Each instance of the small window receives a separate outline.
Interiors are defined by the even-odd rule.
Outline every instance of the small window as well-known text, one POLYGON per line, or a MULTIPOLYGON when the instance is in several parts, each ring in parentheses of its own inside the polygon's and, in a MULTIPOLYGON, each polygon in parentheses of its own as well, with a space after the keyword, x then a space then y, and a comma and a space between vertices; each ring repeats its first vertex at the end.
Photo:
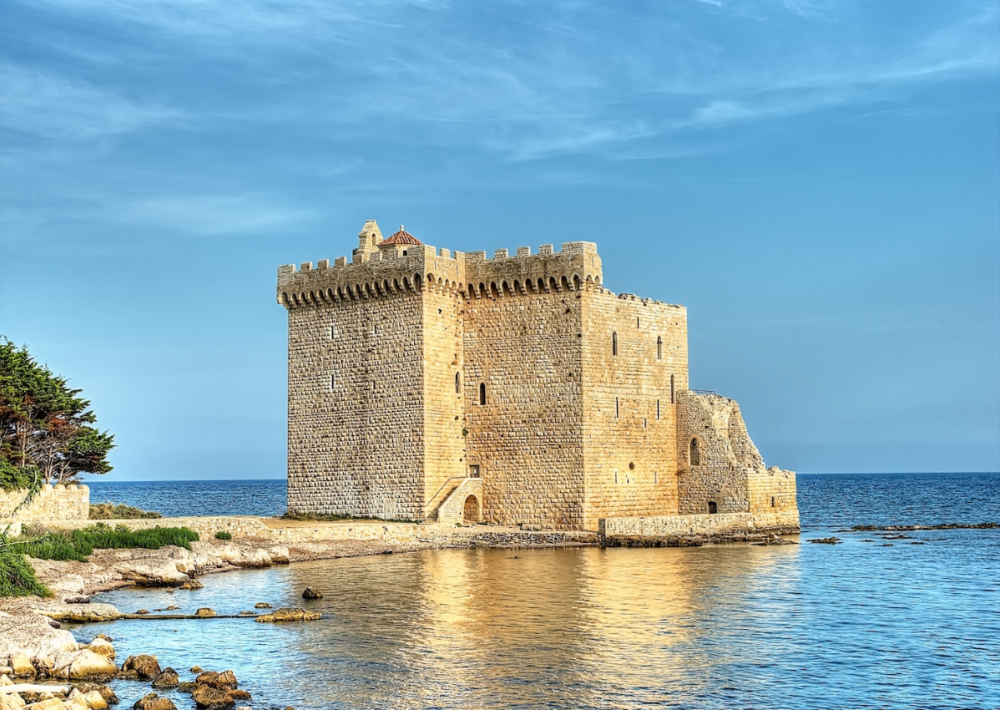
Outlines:
POLYGON ((613 331, 612 338, 612 352, 613 356, 618 356, 618 342, 617 333, 613 331))
POLYGON ((658 421, 661 417, 660 400, 656 400, 656 418, 658 421))
POLYGON ((670 377, 670 400, 671 404, 675 404, 675 379, 673 373, 670 377))
POLYGON ((402 253, 403 256, 406 256, 407 254, 407 250, 403 250, 402 253))
POLYGON ((336 375, 331 375, 330 378, 330 384, 331 390, 336 389, 336 375))
POLYGON ((619 398, 616 397, 616 406, 615 419, 618 419, 620 415, 620 405, 619 398))
POLYGON ((479 388, 479 405, 486 405, 486 387, 485 383, 480 383, 479 388))
POLYGON ((640 328, 640 319, 637 315, 636 322, 636 327, 639 328, 640 328))
POLYGON ((657 343, 657 358, 658 360, 662 360, 662 338, 658 336, 657 343))
POLYGON ((716 501, 708 501, 708 510, 709 514, 718 514, 718 507, 716 501))
POLYGON ((644 428, 647 428, 647 420, 645 417, 643 420, 643 424, 644 428))
POLYGON ((329 331, 329 336, 331 340, 337 338, 338 334, 337 326, 335 325, 331 325, 329 331))
POLYGON ((656 472, 654 472, 654 484, 658 483, 658 473, 656 472))
POLYGON ((373 326, 373 334, 376 336, 380 335, 380 326, 376 324, 376 325, 373 326))
POLYGON ((774 508, 776 503, 775 498, 773 495, 771 498, 771 507, 774 508))
POLYGON ((461 384, 460 373, 455 373, 455 390, 456 394, 461 394, 461 384))
POLYGON ((480 465, 470 465, 469 468, 470 478, 480 478, 480 465))
POLYGON ((689 463, 693 466, 701 465, 701 459, 700 448, 698 442, 698 440, 693 438, 690 442, 689 447, 689 463))

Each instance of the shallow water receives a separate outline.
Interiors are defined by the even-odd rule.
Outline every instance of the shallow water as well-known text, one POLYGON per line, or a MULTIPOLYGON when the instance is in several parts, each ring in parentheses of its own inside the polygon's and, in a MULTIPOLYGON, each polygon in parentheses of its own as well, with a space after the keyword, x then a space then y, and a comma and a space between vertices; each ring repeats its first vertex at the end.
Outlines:
MULTIPOLYGON (((183 671, 195 664, 212 669, 232 668, 261 705, 300 708, 790 708, 1000 708, 1000 530, 909 532, 913 539, 886 540, 878 533, 839 533, 845 544, 762 547, 738 545, 677 549, 451 550, 325 561, 201 578, 206 588, 192 592, 120 590, 100 597, 124 609, 210 606, 221 613, 251 609, 256 601, 322 610, 325 619, 305 624, 266 625, 247 620, 127 621, 75 629, 82 640, 102 631, 114 637, 120 656, 155 649, 162 663, 183 671), (298 595, 309 584, 323 590, 325 599, 306 603, 298 595)), ((803 541, 847 524, 999 520, 1000 475, 884 479, 830 476, 800 477, 803 541)), ((148 685, 117 683, 118 693, 129 704, 148 690, 148 685)))

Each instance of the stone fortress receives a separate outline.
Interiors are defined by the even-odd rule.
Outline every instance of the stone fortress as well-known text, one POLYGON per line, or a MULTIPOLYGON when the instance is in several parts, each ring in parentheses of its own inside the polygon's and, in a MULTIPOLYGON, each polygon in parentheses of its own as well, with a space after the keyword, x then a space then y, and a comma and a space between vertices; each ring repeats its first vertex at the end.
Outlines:
POLYGON ((394 519, 532 526, 555 529, 635 532, 704 527, 703 522, 727 519, 731 528, 798 531, 795 473, 766 466, 747 433, 737 402, 712 393, 688 389, 687 309, 606 289, 596 244, 585 242, 530 248, 463 253, 429 247, 402 229, 385 239, 373 219, 365 223, 351 257, 278 267, 277 299, 288 311, 288 507, 293 511, 394 519))

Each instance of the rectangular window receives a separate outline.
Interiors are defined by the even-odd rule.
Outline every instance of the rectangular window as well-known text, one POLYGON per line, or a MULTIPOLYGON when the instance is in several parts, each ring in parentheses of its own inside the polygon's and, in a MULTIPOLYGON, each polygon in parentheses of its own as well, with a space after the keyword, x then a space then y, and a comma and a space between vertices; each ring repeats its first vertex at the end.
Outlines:
POLYGON ((470 465, 469 468, 471 478, 480 478, 480 465, 470 465))
POLYGON ((620 414, 620 409, 619 398, 616 397, 616 407, 615 418, 618 419, 620 414))
POLYGON ((660 407, 660 400, 656 400, 656 419, 660 419, 661 418, 660 407))
POLYGON ((331 325, 329 331, 329 336, 331 340, 338 338, 338 330, 336 325, 331 325))

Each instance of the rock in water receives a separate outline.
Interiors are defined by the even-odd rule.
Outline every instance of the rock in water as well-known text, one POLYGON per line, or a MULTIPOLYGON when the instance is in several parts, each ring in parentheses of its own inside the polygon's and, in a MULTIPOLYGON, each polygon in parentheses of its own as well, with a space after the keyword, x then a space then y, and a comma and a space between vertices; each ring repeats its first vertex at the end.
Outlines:
POLYGON ((202 672, 197 678, 195 682, 199 685, 205 685, 222 690, 230 690, 238 688, 237 678, 232 670, 227 670, 221 673, 209 671, 202 672))
POLYGON ((307 599, 322 599, 323 597, 322 593, 318 590, 312 587, 307 587, 302 594, 302 598, 307 599))
POLYGON ((129 656, 124 663, 122 667, 122 673, 125 674, 133 670, 137 678, 150 681, 159 676, 162 672, 157 660, 155 656, 144 654, 134 656, 129 656))
POLYGON ((133 706, 134 710, 178 710, 173 702, 167 698, 160 697, 155 693, 150 693, 136 702, 133 706))
POLYGON ((200 608, 195 612, 195 616, 200 617, 212 617, 216 616, 216 612, 213 609, 206 607, 200 608))
POLYGON ((175 670, 171 668, 165 668, 163 672, 154 679, 151 684, 153 688, 160 689, 174 688, 180 685, 179 676, 175 670))
POLYGON ((199 709, 208 709, 215 710, 233 707, 235 702, 226 691, 206 685, 199 685, 191 695, 199 709))
POLYGON ((51 675, 58 678, 65 678, 71 680, 88 680, 105 681, 113 679, 118 670, 113 661, 88 649, 85 649, 74 653, 60 654, 55 658, 51 675))
POLYGON ((316 620, 322 618, 320 613, 306 611, 300 608, 281 608, 271 614, 258 616, 256 620, 259 623, 267 623, 293 621, 299 621, 316 620))
POLYGON ((268 609, 272 608, 272 604, 266 603, 261 602, 256 604, 255 603, 255 608, 258 609, 268 609))

